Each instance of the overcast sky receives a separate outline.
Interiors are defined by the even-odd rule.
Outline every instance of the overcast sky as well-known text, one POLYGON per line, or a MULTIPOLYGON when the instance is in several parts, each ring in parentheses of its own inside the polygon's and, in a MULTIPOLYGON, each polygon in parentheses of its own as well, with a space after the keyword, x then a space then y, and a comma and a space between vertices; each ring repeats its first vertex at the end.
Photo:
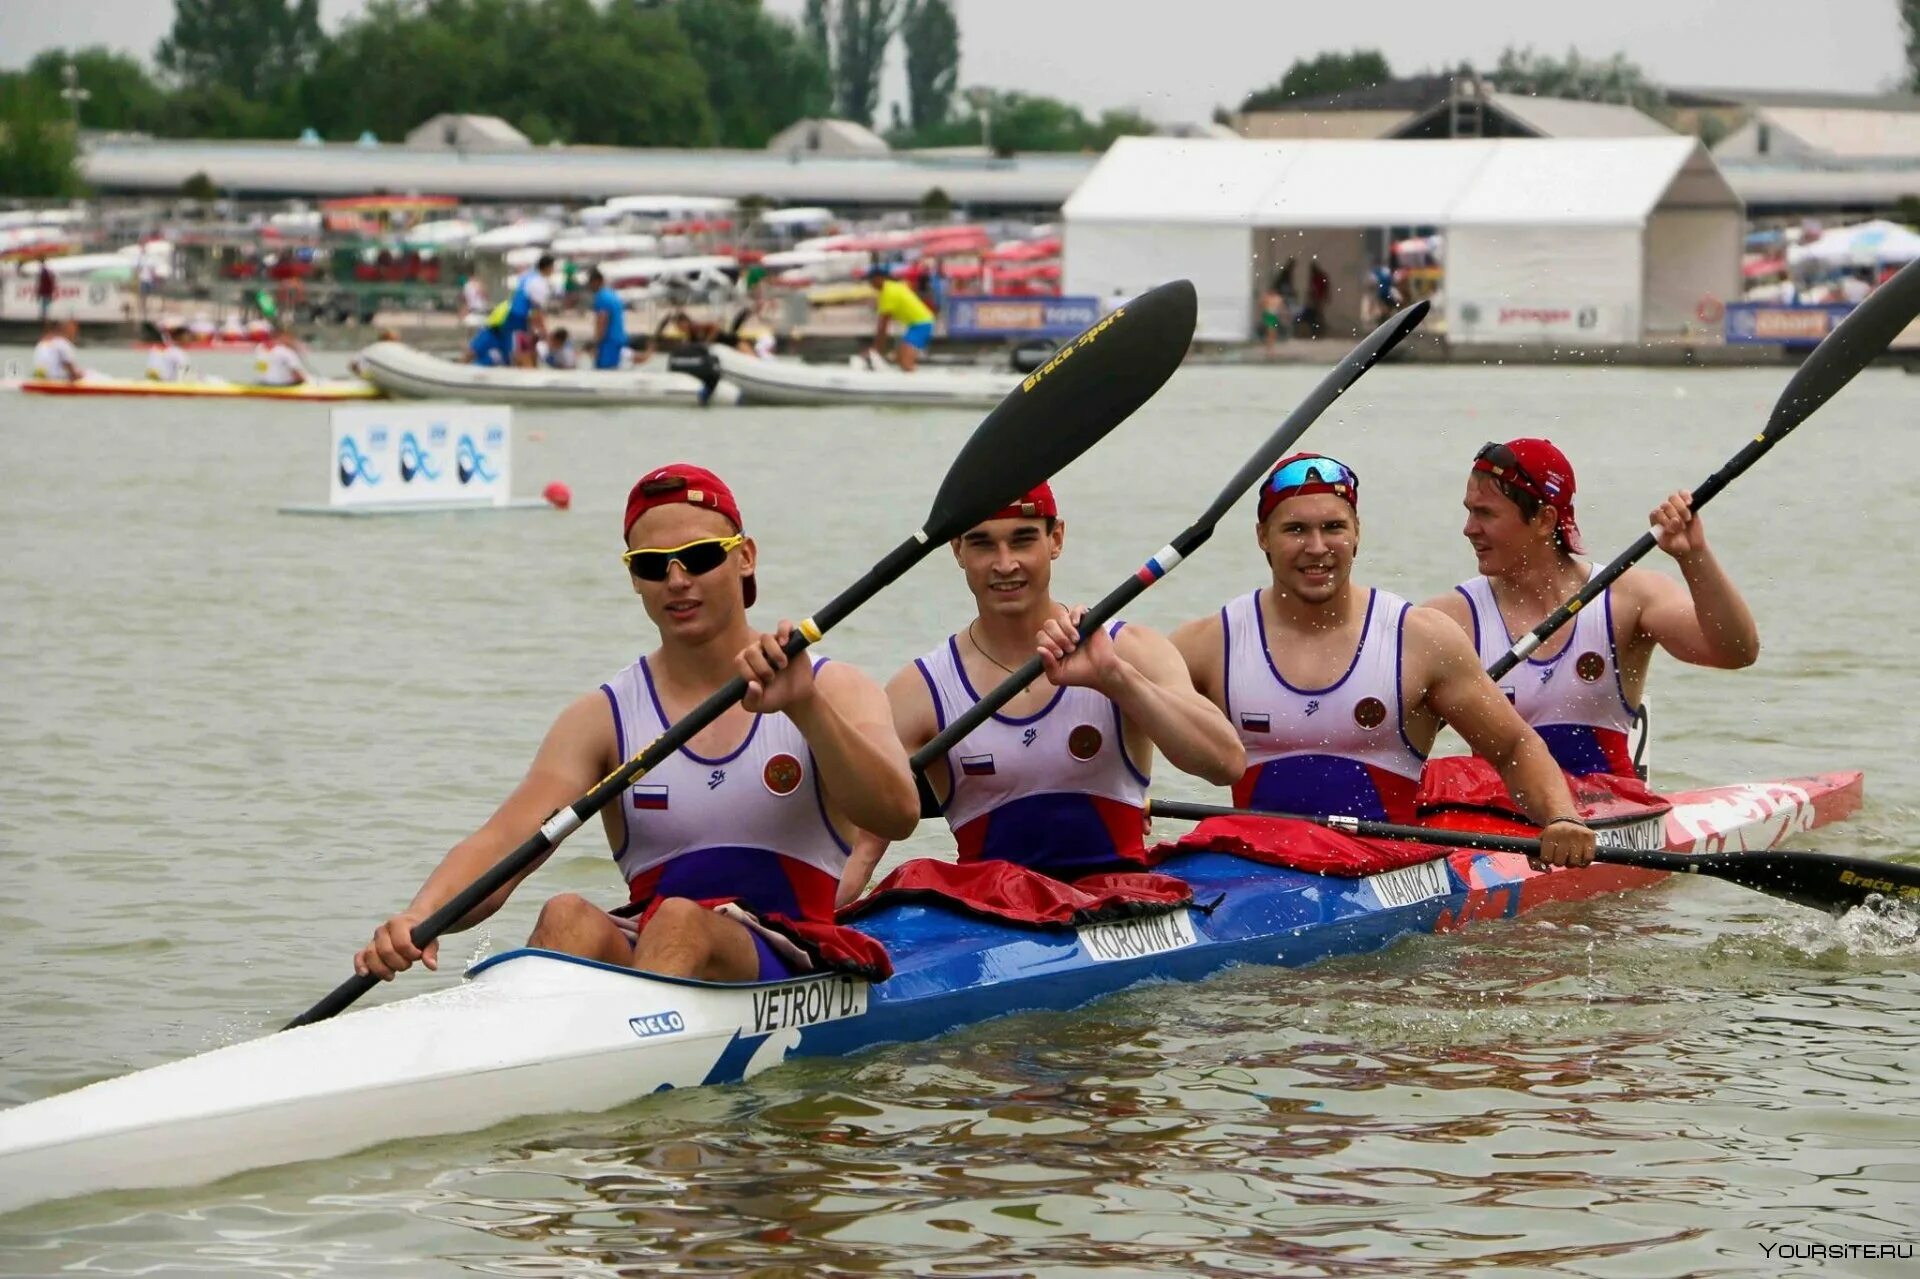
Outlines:
MULTIPOLYGON (((1509 42, 1561 55, 1569 46, 1596 57, 1624 51, 1659 81, 1676 85, 1873 92, 1890 87, 1905 63, 1896 0, 1608 0, 1604 3, 1523 3, 1519 0, 1374 0, 1362 5, 1290 0, 955 0, 962 33, 962 82, 1056 95, 1091 109, 1129 106, 1159 120, 1204 119, 1216 104, 1234 105, 1249 90, 1275 81, 1294 58, 1327 49, 1379 47, 1398 73, 1441 68, 1466 60, 1485 68, 1509 42)), ((47 46, 105 44, 147 57, 172 22, 167 0, 0 0, 0 66, 19 66, 47 46)), ((363 0, 321 0, 322 19, 330 29, 365 6, 363 0)), ((770 9, 797 16, 804 0, 767 0, 770 9)), ((896 66, 889 96, 899 94, 896 66)))

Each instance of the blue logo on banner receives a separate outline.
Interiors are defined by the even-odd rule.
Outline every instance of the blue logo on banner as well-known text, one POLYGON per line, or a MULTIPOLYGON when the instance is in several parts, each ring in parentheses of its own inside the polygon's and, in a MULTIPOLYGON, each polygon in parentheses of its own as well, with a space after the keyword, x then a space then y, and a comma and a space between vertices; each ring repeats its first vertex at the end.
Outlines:
MULTIPOLYGON (((475 479, 490 483, 496 481, 498 476, 488 463, 487 457, 475 444, 471 435, 462 433, 457 450, 457 470, 460 483, 466 484, 475 479)), ((503 432, 498 427, 488 431, 488 441, 490 445, 497 445, 496 437, 504 438, 503 432)))
POLYGON ((403 483, 410 483, 417 475, 429 481, 438 480, 440 472, 432 465, 430 458, 420 446, 414 432, 403 432, 400 448, 400 475, 403 483))
POLYGON ((343 487, 349 487, 357 481, 368 487, 381 483, 381 477, 373 468, 371 462, 361 451, 351 435, 342 437, 339 448, 338 461, 339 476, 343 487))
POLYGON ((947 299, 947 336, 962 339, 1016 337, 1066 338, 1076 336, 1100 319, 1100 299, 1089 297, 1011 296, 958 296, 947 299))

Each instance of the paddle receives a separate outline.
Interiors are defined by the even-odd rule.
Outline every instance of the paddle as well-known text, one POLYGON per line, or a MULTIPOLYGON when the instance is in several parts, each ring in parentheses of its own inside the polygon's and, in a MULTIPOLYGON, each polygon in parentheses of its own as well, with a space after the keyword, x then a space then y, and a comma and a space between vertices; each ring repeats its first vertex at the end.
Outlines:
MULTIPOLYGON (((1803 422, 1882 352, 1892 339, 1920 314, 1920 262, 1910 263, 1863 301, 1812 351, 1779 396, 1765 429, 1693 491, 1692 509, 1697 512, 1803 422)), ((1582 590, 1519 640, 1488 669, 1491 679, 1501 678, 1583 608, 1595 600, 1630 567, 1657 546, 1650 531, 1587 581, 1582 590)))
MULTIPOLYGON (((784 651, 794 657, 938 547, 1064 467, 1114 429, 1163 385, 1184 358, 1195 327, 1197 300, 1193 285, 1182 279, 1149 291, 1098 322, 1023 381, 976 429, 950 467, 934 499, 925 524, 817 613, 798 624, 784 651)), ((744 697, 747 682, 737 676, 575 802, 554 814, 527 840, 410 932, 414 946, 424 947, 569 836, 581 824, 744 697)), ((355 975, 289 1024, 289 1028, 326 1019, 345 1009, 378 982, 373 976, 355 975)))
MULTIPOLYGON (((1667 872, 1705 875, 1838 915, 1878 894, 1920 907, 1920 867, 1885 861, 1782 849, 1712 853, 1681 853, 1608 847, 1604 843, 1596 851, 1595 862, 1667 872)), ((1317 817, 1155 799, 1150 806, 1151 816, 1197 821, 1213 817, 1262 817, 1304 822, 1356 836, 1416 842, 1435 846, 1537 854, 1541 845, 1537 839, 1425 828, 1341 816, 1317 817)))
MULTIPOLYGON (((1084 615, 1078 629, 1084 639, 1210 539, 1219 520, 1253 486, 1335 400, 1420 323, 1430 308, 1424 299, 1388 318, 1340 361, 1236 473, 1201 516, 1084 615)), ((938 816, 942 808, 924 777, 925 769, 1041 675, 1044 663, 1036 654, 912 756, 924 816, 938 816)))

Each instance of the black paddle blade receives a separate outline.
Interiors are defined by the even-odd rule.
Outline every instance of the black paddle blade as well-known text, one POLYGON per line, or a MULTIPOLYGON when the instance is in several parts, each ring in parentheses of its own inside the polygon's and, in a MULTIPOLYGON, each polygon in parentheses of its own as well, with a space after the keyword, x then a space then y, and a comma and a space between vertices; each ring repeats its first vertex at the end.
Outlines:
POLYGON ((1736 853, 1718 853, 1689 857, 1696 871, 1813 908, 1840 915, 1878 896, 1920 910, 1920 868, 1892 862, 1809 852, 1756 851, 1736 853))
POLYGON ((1158 287, 1121 306, 1064 346, 1004 399, 981 424, 955 460, 933 502, 924 530, 931 543, 953 539, 1063 469, 1153 396, 1179 366, 1191 342, 1197 318, 1197 295, 1191 282, 1179 280, 1158 287))
POLYGON ((1920 260, 1907 265, 1848 314, 1805 360, 1777 401, 1766 430, 1766 436, 1778 438, 1800 424, 1877 357, 1901 331, 1920 314, 1920 260))

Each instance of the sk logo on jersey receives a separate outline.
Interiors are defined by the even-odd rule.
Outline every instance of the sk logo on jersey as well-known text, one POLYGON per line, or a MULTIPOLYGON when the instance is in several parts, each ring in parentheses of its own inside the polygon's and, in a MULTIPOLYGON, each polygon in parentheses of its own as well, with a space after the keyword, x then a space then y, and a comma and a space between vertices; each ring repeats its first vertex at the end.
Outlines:
POLYGON ((1557 667, 1551 664, 1542 668, 1539 674, 1539 683, 1543 685, 1550 681, 1557 667))
POLYGON ((725 781, 726 776, 725 770, 715 768, 710 774, 707 784, 710 790, 714 790, 725 781))
POLYGON ((1022 735, 1022 743, 1023 747, 1029 747, 1033 744, 1037 737, 1037 729, 1030 727, 1025 729, 1022 735))
POLYGON ((1317 698, 1307 701, 1304 712, 1306 715, 1311 716, 1317 712, 1320 707, 1320 702, 1317 698))

